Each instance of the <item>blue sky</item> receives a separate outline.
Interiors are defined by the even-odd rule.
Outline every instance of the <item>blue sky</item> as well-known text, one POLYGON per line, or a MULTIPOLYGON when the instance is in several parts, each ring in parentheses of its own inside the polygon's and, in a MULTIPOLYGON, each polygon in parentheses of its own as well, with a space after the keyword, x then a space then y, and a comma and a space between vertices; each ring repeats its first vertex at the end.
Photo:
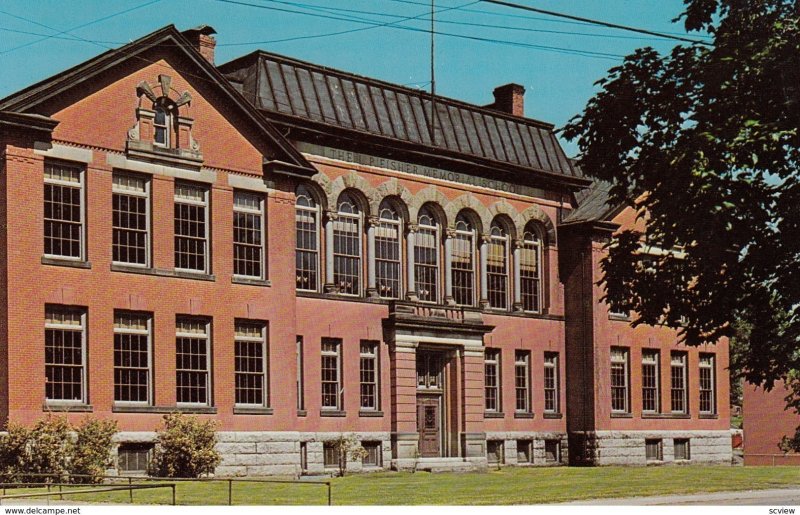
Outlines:
MULTIPOLYGON (((220 64, 259 48, 355 73, 427 90, 430 82, 430 36, 421 30, 429 29, 429 0, 142 0, 2 0, 0 10, 0 98, 97 55, 171 23, 182 30, 206 23, 218 31, 216 61, 220 64), (239 5, 231 1, 261 6, 239 5)), ((595 90, 593 83, 635 48, 649 45, 666 52, 677 42, 571 22, 473 0, 436 0, 437 31, 505 42, 500 43, 440 35, 436 37, 436 93, 478 104, 491 103, 493 87, 515 81, 526 87, 526 115, 561 126, 582 109, 595 90)), ((526 5, 665 32, 682 33, 682 25, 670 22, 682 11, 682 0, 514 0, 526 5)), ((575 154, 576 145, 564 142, 568 154, 575 154)))

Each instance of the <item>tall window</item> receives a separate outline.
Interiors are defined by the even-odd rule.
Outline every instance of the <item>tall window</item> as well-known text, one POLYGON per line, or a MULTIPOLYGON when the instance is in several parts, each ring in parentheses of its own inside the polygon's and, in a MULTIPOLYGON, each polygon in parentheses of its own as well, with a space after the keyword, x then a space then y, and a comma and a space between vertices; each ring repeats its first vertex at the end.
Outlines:
POLYGON ((334 282, 339 288, 340 293, 358 296, 361 292, 361 267, 362 245, 361 229, 362 217, 356 201, 347 191, 339 197, 337 220, 333 222, 334 282))
POLYGON ((531 413, 530 390, 530 351, 517 350, 515 353, 515 376, 516 404, 515 411, 521 413, 531 413))
POLYGON ((490 230, 490 239, 488 245, 487 276, 487 288, 489 305, 491 308, 502 309, 507 308, 508 302, 508 236, 506 230, 497 221, 493 221, 490 230))
POLYGON ((178 403, 185 404, 194 404, 211 405, 211 356, 209 323, 207 320, 191 317, 178 317, 176 323, 176 398, 178 403))
POLYGON ((44 169, 44 255, 79 260, 84 258, 84 218, 83 201, 84 173, 80 167, 60 163, 46 162, 44 169))
POLYGON ((154 128, 154 144, 163 147, 170 147, 170 123, 171 117, 164 105, 156 105, 154 108, 155 113, 153 122, 154 128))
POLYGON ((629 396, 628 392, 629 378, 629 356, 627 348, 616 347, 612 347, 610 368, 611 376, 611 402, 612 412, 621 413, 629 413, 629 396))
POLYGON ((439 226, 433 213, 427 206, 423 206, 418 215, 418 231, 416 235, 414 252, 415 258, 415 284, 420 301, 438 302, 439 276, 439 226))
POLYGON ((687 413, 687 400, 686 396, 687 392, 686 386, 687 382, 687 369, 686 365, 687 357, 686 353, 682 352, 672 352, 671 357, 671 411, 674 413, 687 413))
POLYGON ((485 349, 485 410, 488 412, 497 412, 501 411, 500 388, 500 349, 485 349))
POLYGON ((551 413, 559 413, 559 382, 558 353, 554 352, 546 352, 544 356, 544 400, 545 404, 544 411, 551 413))
POLYGON ((297 410, 305 410, 304 395, 304 343, 303 336, 298 335, 296 341, 296 360, 297 374, 296 378, 297 400, 297 410))
POLYGON ((327 338, 322 340, 321 349, 321 365, 322 409, 333 410, 341 410, 341 358, 340 354, 341 346, 341 340, 327 338))
POLYGON ((144 177, 128 174, 114 173, 113 177, 112 196, 113 212, 112 216, 113 234, 112 252, 114 262, 128 264, 145 266, 149 265, 149 181, 144 177))
POLYGON ((655 413, 659 412, 660 389, 659 356, 659 351, 651 349, 642 349, 642 412, 655 413))
POLYGON ((297 290, 317 291, 319 282, 319 207, 308 188, 302 184, 297 187, 296 194, 296 211, 295 215, 296 227, 296 286, 297 290))
POLYGON ((237 405, 268 406, 268 354, 266 328, 265 323, 245 321, 235 321, 235 401, 237 405))
POLYGON ((459 305, 466 305, 470 306, 475 304, 475 231, 474 227, 462 212, 456 217, 455 232, 452 242, 452 287, 454 302, 459 305))
POLYGON ((520 284, 520 293, 523 310, 533 312, 541 312, 541 242, 536 229, 532 224, 528 224, 524 233, 522 244, 519 254, 520 284))
POLYGON ((394 206, 389 202, 385 200, 380 204, 379 219, 374 229, 375 233, 375 260, 376 286, 379 296, 385 298, 399 298, 401 287, 401 252, 400 237, 402 233, 400 216, 394 206))
POLYGON ((45 312, 45 372, 46 382, 45 387, 46 401, 52 401, 74 403, 85 403, 87 399, 86 386, 86 311, 82 309, 57 306, 47 306, 45 312))
POLYGON ((205 187, 189 184, 175 183, 175 206, 174 232, 175 244, 175 269, 204 272, 209 271, 208 260, 208 191, 205 187))
POLYGON ((126 312, 115 312, 114 317, 114 401, 120 403, 151 404, 151 316, 146 314, 126 312))
POLYGON ((263 195, 236 191, 234 195, 233 229, 234 255, 234 275, 251 278, 260 279, 264 278, 264 249, 263 228, 264 220, 263 195))
POLYGON ((363 410, 375 410, 379 409, 378 396, 379 373, 378 360, 378 345, 374 342, 361 341, 360 346, 360 408, 363 410))
POLYGON ((701 354, 699 360, 699 378, 700 384, 699 399, 700 401, 699 412, 705 414, 716 414, 715 381, 715 354, 701 354))

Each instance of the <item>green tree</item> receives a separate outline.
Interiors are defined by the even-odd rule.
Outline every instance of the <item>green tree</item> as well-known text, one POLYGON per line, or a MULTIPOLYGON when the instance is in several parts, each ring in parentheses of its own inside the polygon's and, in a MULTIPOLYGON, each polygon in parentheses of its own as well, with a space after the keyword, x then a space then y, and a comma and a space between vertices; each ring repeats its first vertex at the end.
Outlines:
POLYGON ((588 175, 610 182, 612 201, 634 207, 646 225, 645 235, 623 230, 613 239, 602 264, 607 298, 616 310, 637 312, 634 324, 665 324, 678 329, 685 344, 696 345, 734 336, 737 324, 747 326, 749 337, 739 343, 732 368, 741 370, 749 382, 771 388, 776 380, 787 379, 791 370, 800 370, 800 171, 800 7, 795 0, 685 0, 685 11, 678 19, 690 31, 710 36, 708 44, 680 44, 664 55, 649 47, 636 50, 598 82, 599 91, 563 131, 567 138, 578 139, 580 165, 588 175), (642 245, 682 251, 663 254, 644 268, 641 258, 642 245))

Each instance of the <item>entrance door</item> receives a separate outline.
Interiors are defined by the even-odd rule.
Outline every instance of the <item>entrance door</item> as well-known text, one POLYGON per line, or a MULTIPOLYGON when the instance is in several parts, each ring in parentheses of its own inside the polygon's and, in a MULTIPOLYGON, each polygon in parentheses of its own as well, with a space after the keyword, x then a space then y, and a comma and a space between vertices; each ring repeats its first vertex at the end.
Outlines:
POLYGON ((419 449, 421 457, 439 457, 441 453, 440 449, 441 447, 441 397, 437 395, 423 395, 417 394, 417 424, 419 435, 419 449))

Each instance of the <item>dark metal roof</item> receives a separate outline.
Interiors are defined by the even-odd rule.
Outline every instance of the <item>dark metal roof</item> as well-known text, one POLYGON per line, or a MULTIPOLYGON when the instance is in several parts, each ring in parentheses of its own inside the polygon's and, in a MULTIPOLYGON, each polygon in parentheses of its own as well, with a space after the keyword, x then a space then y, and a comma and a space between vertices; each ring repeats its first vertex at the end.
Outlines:
POLYGON ((615 214, 620 206, 609 203, 611 184, 600 180, 595 180, 591 187, 576 193, 576 199, 578 207, 570 212, 562 221, 562 225, 582 223, 586 222, 605 221, 610 217, 615 214))
POLYGON ((450 153, 455 158, 484 164, 520 167, 572 179, 582 179, 580 172, 565 155, 554 134, 552 125, 439 96, 435 96, 435 139, 430 134, 431 96, 424 92, 336 70, 266 52, 256 52, 221 66, 220 70, 231 80, 242 84, 242 93, 273 120, 298 119, 361 134, 367 134, 450 153))

